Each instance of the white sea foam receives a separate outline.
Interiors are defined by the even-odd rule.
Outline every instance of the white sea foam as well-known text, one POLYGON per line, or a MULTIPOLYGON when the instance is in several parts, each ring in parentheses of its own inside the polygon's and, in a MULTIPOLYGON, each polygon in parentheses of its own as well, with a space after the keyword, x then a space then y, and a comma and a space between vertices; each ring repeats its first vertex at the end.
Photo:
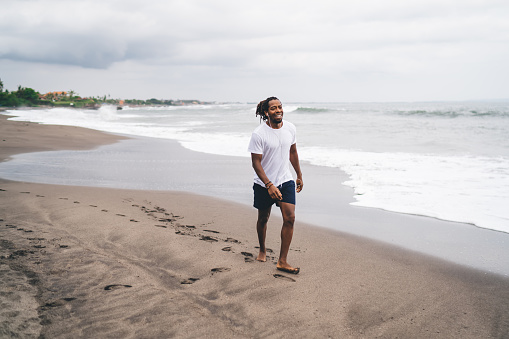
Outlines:
POLYGON ((285 105, 284 108, 284 112, 287 113, 293 112, 297 110, 300 107, 296 105, 285 105))
POLYGON ((448 156, 399 153, 382 153, 314 148, 305 148, 300 150, 301 157, 316 165, 342 168, 352 179, 343 183, 354 188, 356 201, 353 205, 378 208, 396 212, 429 216, 441 219, 474 224, 479 226, 509 233, 509 214, 507 210, 509 199, 509 159, 465 156, 448 156))
POLYGON ((180 144, 191 150, 200 152, 220 155, 248 157, 249 155, 246 150, 250 137, 249 135, 235 133, 225 134, 216 134, 198 133, 188 134, 182 133, 179 137, 180 144))

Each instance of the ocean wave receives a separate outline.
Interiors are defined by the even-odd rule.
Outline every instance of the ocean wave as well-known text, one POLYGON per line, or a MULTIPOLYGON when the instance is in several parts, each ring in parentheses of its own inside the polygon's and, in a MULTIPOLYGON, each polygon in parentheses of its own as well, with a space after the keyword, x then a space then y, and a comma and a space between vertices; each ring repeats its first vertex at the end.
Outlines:
POLYGON ((486 111, 481 111, 471 110, 470 113, 472 116, 481 117, 500 117, 509 118, 509 111, 490 111, 492 110, 486 111))
POLYGON ((415 116, 435 118, 441 118, 476 117, 496 117, 509 118, 509 110, 473 110, 468 110, 403 110, 398 110, 393 112, 394 114, 404 116, 415 116))
POLYGON ((337 108, 318 107, 302 106, 297 105, 293 104, 294 105, 288 104, 290 105, 284 105, 283 107, 285 112, 308 113, 325 113, 338 110, 337 108))
POLYGON ((454 118, 455 118, 462 115, 461 112, 455 111, 438 111, 418 110, 410 110, 406 111, 395 111, 394 113, 398 115, 405 116, 411 116, 432 117, 454 118))
POLYGON ((298 107, 295 111, 298 113, 326 113, 331 111, 332 110, 328 108, 310 107, 298 107))

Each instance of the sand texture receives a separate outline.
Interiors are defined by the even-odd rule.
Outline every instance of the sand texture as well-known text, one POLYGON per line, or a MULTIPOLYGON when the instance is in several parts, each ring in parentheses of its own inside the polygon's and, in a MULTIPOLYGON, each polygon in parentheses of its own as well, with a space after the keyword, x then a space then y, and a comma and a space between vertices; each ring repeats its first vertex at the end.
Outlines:
MULTIPOLYGON (((327 338, 505 338, 509 336, 509 279, 470 269, 365 239, 297 222, 289 258, 290 264, 302 267, 299 275, 285 274, 274 269, 279 245, 280 220, 275 209, 268 226, 267 245, 273 250, 265 264, 255 261, 257 246, 255 227, 256 211, 248 206, 186 193, 92 188, 13 182, 0 179, 0 337, 38 338, 327 338)), ((20 152, 75 147, 79 149, 115 141, 117 137, 83 129, 10 122, 0 117, 1 160, 20 152)))

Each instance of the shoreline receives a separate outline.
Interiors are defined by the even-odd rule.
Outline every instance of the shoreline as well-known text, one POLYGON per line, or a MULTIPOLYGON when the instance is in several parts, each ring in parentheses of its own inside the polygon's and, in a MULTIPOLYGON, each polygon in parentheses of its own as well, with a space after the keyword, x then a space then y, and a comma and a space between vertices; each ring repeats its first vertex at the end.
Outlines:
MULTIPOLYGON (((254 226, 255 210, 238 203, 180 192, 132 190, 25 183, 0 179, 0 204, 3 214, 0 222, 2 279, 0 288, 10 292, 8 300, 24 297, 22 304, 13 302, 7 306, 21 308, 16 311, 1 313, 1 333, 23 333, 27 337, 95 337, 99 336, 178 337, 220 336, 227 337, 377 337, 429 337, 454 338, 503 337, 509 333, 509 279, 471 269, 353 235, 299 223, 288 260, 302 268, 298 276, 277 273, 274 266, 278 246, 279 218, 273 218, 269 224, 268 245, 275 252, 266 264, 251 260, 257 244, 254 226)), ((3 141, 0 160, 21 152, 68 148, 85 149, 116 141, 120 137, 86 129, 7 121, 2 118, 0 123, 3 141)))

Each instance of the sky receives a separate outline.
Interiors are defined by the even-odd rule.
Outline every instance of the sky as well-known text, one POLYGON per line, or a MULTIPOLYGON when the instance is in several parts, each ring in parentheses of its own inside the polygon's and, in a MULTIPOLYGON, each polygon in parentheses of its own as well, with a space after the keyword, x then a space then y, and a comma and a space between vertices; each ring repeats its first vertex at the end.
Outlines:
POLYGON ((0 78, 7 90, 16 90, 19 85, 43 92, 72 90, 83 97, 108 95, 112 98, 127 99, 193 99, 222 102, 257 102, 269 96, 277 96, 284 102, 360 102, 469 100, 509 99, 509 1, 505 0, 261 0, 254 1, 227 0, 0 0, 0 78))

